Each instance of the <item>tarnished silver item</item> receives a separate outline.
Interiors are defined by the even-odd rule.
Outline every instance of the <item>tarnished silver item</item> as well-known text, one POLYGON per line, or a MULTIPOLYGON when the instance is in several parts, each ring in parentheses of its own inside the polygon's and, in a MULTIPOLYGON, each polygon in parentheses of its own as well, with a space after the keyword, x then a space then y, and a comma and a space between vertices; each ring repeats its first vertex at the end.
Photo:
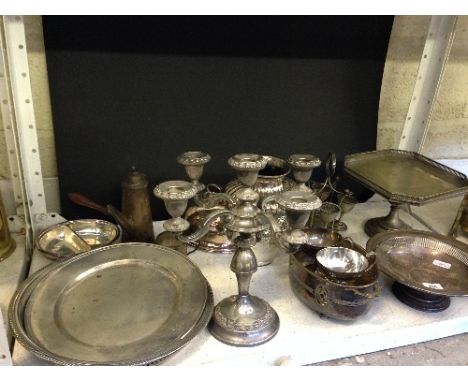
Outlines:
MULTIPOLYGON (((287 162, 283 159, 271 156, 266 156, 267 160, 266 166, 260 170, 255 183, 251 188, 259 194, 259 203, 269 196, 278 194, 288 190, 294 186, 294 182, 287 177, 290 172, 290 167, 287 162)), ((237 178, 227 183, 225 190, 226 193, 235 199, 237 192, 246 187, 237 178)), ((274 208, 274 206, 268 206, 268 208, 274 208)), ((265 212, 272 212, 268 210, 265 212)))
POLYGON ((380 269, 394 280, 392 290, 397 298, 402 302, 418 310, 433 312, 441 312, 450 306, 450 296, 468 296, 468 245, 451 237, 423 231, 409 230, 398 230, 400 231, 382 232, 372 237, 367 243, 367 249, 375 251, 380 269))
POLYGON ((197 193, 197 187, 191 182, 179 180, 173 180, 171 181, 166 181, 158 185, 154 189, 154 195, 163 200, 167 211, 172 218, 162 223, 165 231, 159 234, 155 239, 155 243, 163 245, 185 254, 187 253, 187 245, 177 240, 176 235, 189 229, 190 223, 182 217, 187 208, 188 200, 194 197, 197 193))
MULTIPOLYGON (((260 170, 252 189, 258 193, 259 201, 263 211, 269 214, 273 229, 267 229, 259 233, 260 240, 253 246, 258 266, 264 266, 269 264, 284 251, 278 244, 277 235, 283 228, 285 224, 284 211, 280 211, 276 202, 268 202, 269 198, 290 188, 295 184, 287 176, 290 171, 288 163, 284 160, 270 156, 263 156, 268 159, 266 166, 260 170)), ((198 206, 187 208, 186 217, 191 225, 190 231, 194 232, 199 230, 212 210, 226 209, 233 209, 239 202, 236 194, 247 187, 240 180, 234 179, 227 184, 223 193, 219 188, 216 192, 211 191, 214 185, 210 185, 199 199, 198 206)), ((188 244, 202 250, 215 253, 235 253, 235 244, 227 236, 226 229, 222 225, 220 219, 214 219, 211 224, 206 234, 196 241, 189 242, 188 244)))
POLYGON ((77 220, 68 221, 51 226, 41 232, 36 239, 36 247, 47 257, 54 260, 60 260, 100 247, 117 243, 120 241, 121 232, 118 226, 107 221, 94 219, 81 219, 77 220))
POLYGON ((79 255, 60 263, 53 264, 30 277, 21 285, 10 303, 9 322, 15 337, 25 348, 41 358, 60 365, 144 365, 160 361, 182 347, 206 326, 214 310, 211 289, 198 268, 180 253, 158 245, 142 243, 125 243, 103 248, 79 255))
POLYGON ((332 231, 327 230, 329 229, 323 228, 316 228, 312 229, 306 229, 305 231, 307 234, 307 245, 316 249, 321 249, 326 247, 335 246, 343 240, 343 237, 339 233, 332 231))
POLYGON ((468 194, 465 195, 461 202, 456 215, 453 223, 448 233, 449 236, 457 237, 459 229, 460 227, 462 232, 465 236, 468 232, 468 194))
MULTIPOLYGON (((240 203, 230 210, 222 210, 213 212, 206 220, 205 227, 214 219, 221 218, 221 223, 236 246, 236 250, 231 262, 231 269, 236 275, 238 286, 238 293, 223 300, 215 306, 213 317, 208 326, 213 336, 224 343, 237 346, 252 346, 262 344, 275 336, 279 328, 279 316, 267 302, 260 298, 249 294, 250 281, 253 274, 257 269, 257 262, 252 248, 258 239, 257 234, 271 227, 271 221, 256 205, 260 196, 250 188, 255 184, 259 170, 265 167, 267 158, 257 154, 238 154, 228 159, 229 165, 236 170, 239 179, 245 187, 236 194, 240 203)), ((194 241, 207 232, 205 228, 188 236, 180 235, 181 240, 194 241)))
POLYGON ((289 277, 292 290, 299 299, 310 308, 320 314, 340 320, 354 320, 368 312, 373 301, 379 296, 381 291, 378 281, 378 270, 375 264, 375 256, 367 256, 365 250, 349 240, 343 239, 342 245, 360 253, 368 259, 369 265, 359 277, 351 279, 338 279, 330 276, 323 272, 323 268, 318 266, 315 249, 305 246, 299 251, 290 255, 289 277))
POLYGON ((103 214, 112 216, 115 220, 123 229, 123 241, 153 242, 154 238, 152 214, 150 205, 148 189, 148 181, 145 174, 132 169, 126 176, 121 183, 122 189, 122 201, 121 205, 122 211, 110 204, 103 206, 93 201, 87 197, 79 193, 74 192, 68 193, 68 197, 76 204, 99 211, 103 214))
POLYGON ((211 161, 211 157, 209 154, 199 151, 189 151, 181 154, 177 157, 177 162, 185 167, 186 172, 192 183, 196 188, 198 193, 205 189, 205 185, 199 181, 203 173, 204 165, 211 161))
POLYGON ((296 190, 308 192, 313 191, 306 184, 310 179, 314 169, 320 166, 321 163, 320 159, 310 154, 294 154, 288 157, 288 162, 292 169, 294 179, 298 184, 293 188, 296 190))
POLYGON ((336 168, 336 156, 334 152, 330 152, 327 157, 325 164, 326 179, 323 183, 317 182, 308 182, 311 190, 324 202, 332 199, 334 192, 338 193, 335 187, 336 180, 333 179, 335 174, 336 168))
POLYGON ((303 231, 310 217, 312 211, 318 209, 322 204, 322 203, 318 196, 309 191, 298 191, 288 191, 278 195, 276 198, 277 203, 286 211, 286 217, 289 228, 283 232, 281 236, 283 246, 285 246, 288 251, 292 251, 296 247, 306 243, 308 239, 308 235, 303 231))
POLYGON ((338 204, 340 209, 340 213, 339 218, 329 223, 327 227, 336 231, 347 231, 347 225, 342 220, 343 216, 352 210, 358 202, 357 198, 353 194, 350 190, 346 190, 337 194, 338 204))
POLYGON ((374 236, 367 242, 367 249, 376 252, 379 268, 390 277, 407 286, 425 292, 449 296, 468 296, 468 245, 450 237, 424 231, 410 230, 384 232, 374 236))
POLYGON ((345 157, 344 170, 355 179, 371 190, 381 195, 389 200, 391 207, 390 213, 386 217, 372 218, 365 223, 365 232, 371 237, 379 232, 406 229, 411 228, 399 218, 399 210, 402 204, 421 205, 434 201, 449 198, 468 192, 468 180, 465 175, 415 152, 399 150, 383 150, 352 154, 345 157))
POLYGON ((334 229, 334 224, 337 218, 341 214, 341 210, 340 206, 335 203, 329 202, 323 202, 318 212, 318 217, 327 229, 330 229, 333 233, 334 229))
MULTIPOLYGON (((284 251, 279 245, 277 237, 279 233, 285 225, 285 220, 284 211, 280 209, 275 200, 275 196, 294 187, 295 185, 294 181, 287 177, 290 172, 290 167, 286 160, 272 156, 266 156, 268 159, 266 166, 262 169, 260 169, 255 183, 252 188, 259 196, 259 204, 262 210, 269 215, 273 229, 268 229, 259 233, 260 239, 252 248, 255 254, 258 266, 264 266, 269 264, 284 251)), ((237 178, 227 184, 225 188, 228 195, 230 195, 238 202, 236 194, 245 187, 237 178)))
POLYGON ((163 182, 154 188, 154 195, 163 200, 167 211, 171 216, 172 218, 166 221, 163 225, 164 229, 171 232, 182 232, 188 229, 190 225, 182 216, 186 210, 188 201, 190 198, 194 197, 197 192, 196 188, 191 182, 176 180, 163 182))

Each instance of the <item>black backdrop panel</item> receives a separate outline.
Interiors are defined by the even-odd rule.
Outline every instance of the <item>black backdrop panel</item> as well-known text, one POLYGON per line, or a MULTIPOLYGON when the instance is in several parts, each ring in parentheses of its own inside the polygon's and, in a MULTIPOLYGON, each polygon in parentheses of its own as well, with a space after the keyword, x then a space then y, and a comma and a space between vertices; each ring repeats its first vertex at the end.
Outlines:
MULTIPOLYGON (((72 204, 66 197, 67 192, 78 191, 101 203, 120 205, 120 182, 133 165, 147 174, 152 188, 162 180, 187 179, 183 169, 174 159, 182 151, 199 150, 209 152, 213 159, 206 167, 202 182, 224 184, 235 176, 226 163, 229 156, 241 152, 257 152, 286 158, 289 154, 300 152, 312 153, 324 160, 329 151, 336 152, 341 170, 344 154, 375 149, 378 106, 383 69, 393 18, 383 16, 293 17, 159 17, 48 16, 43 18, 45 40, 54 122, 62 213, 68 219, 102 215, 72 204)), ((151 196, 154 219, 166 218, 162 202, 151 196)), ((323 179, 322 167, 312 175, 314 179, 323 179)))

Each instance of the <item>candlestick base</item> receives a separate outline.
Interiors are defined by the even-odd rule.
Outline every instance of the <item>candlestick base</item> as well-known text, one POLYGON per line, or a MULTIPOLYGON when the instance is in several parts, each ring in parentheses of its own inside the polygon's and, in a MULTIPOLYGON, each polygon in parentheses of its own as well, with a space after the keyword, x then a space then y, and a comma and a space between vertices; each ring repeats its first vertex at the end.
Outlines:
POLYGON ((262 344, 273 338, 278 332, 280 323, 279 318, 275 310, 264 300, 254 296, 248 295, 244 296, 238 295, 233 295, 221 301, 215 308, 213 317, 208 326, 208 328, 213 336, 223 343, 236 346, 254 346, 262 344))

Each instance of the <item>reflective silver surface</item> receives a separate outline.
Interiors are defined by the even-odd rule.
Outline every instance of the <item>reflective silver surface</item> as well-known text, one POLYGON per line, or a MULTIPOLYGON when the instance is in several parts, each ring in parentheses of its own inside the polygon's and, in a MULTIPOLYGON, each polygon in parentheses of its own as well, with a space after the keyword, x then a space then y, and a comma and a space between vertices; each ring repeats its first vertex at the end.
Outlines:
POLYGON ((157 361, 180 348, 206 325, 212 312, 212 301, 208 284, 197 267, 182 255, 175 251, 160 246, 140 243, 126 243, 95 250, 48 267, 37 282, 28 279, 15 295, 10 308, 10 324, 19 341, 40 357, 59 364, 145 364, 157 361))
POLYGON ((465 193, 468 189, 468 180, 465 175, 415 152, 399 150, 381 150, 354 154, 346 156, 344 166, 345 171, 370 189, 380 194, 392 202, 420 205, 430 201, 439 200, 465 193))
POLYGON ((178 233, 187 230, 190 226, 189 222, 182 217, 188 205, 188 200, 197 194, 197 187, 190 182, 178 180, 174 180, 172 181, 165 181, 156 186, 153 191, 155 196, 163 200, 167 211, 171 216, 172 218, 164 222, 163 226, 165 230, 178 233))
POLYGON ((203 191, 206 187, 199 180, 203 173, 204 165, 211 161, 211 156, 207 153, 199 151, 189 151, 181 154, 176 158, 177 162, 185 167, 186 172, 192 183, 196 188, 198 192, 203 191))
MULTIPOLYGON (((264 169, 260 170, 256 182, 251 188, 259 194, 260 204, 267 196, 276 195, 293 187, 295 184, 292 180, 286 177, 290 171, 288 163, 284 160, 276 157, 268 156, 268 162, 264 169)), ((227 184, 225 188, 226 193, 235 198, 236 198, 236 193, 245 187, 238 179, 234 179, 227 184)))
POLYGON ((309 180, 315 168, 320 166, 321 162, 320 159, 310 154, 294 154, 288 157, 288 162, 291 167, 293 171, 293 176, 297 184, 293 189, 306 192, 310 192, 311 190, 306 184, 309 180))
POLYGON ((322 249, 317 252, 316 257, 318 264, 322 267, 325 272, 330 274, 334 277, 340 278, 341 277, 353 277, 363 272, 370 265, 365 255, 345 247, 328 247, 322 249))
POLYGON ((341 211, 340 207, 336 204, 331 202, 324 202, 320 208, 318 212, 319 212, 319 217, 327 227, 328 223, 332 222, 340 215, 341 211))
POLYGON ((103 220, 89 219, 81 219, 60 223, 50 227, 41 232, 36 241, 36 246, 47 257, 55 260, 65 258, 97 248, 107 245, 113 244, 118 242, 120 238, 120 230, 118 226, 112 223, 103 220))
POLYGON ((309 229, 305 231, 308 236, 306 244, 312 247, 321 249, 322 248, 334 246, 341 242, 343 238, 340 234, 336 232, 332 232, 324 228, 312 228, 314 229, 309 229))
POLYGON ((296 250, 296 247, 306 243, 308 238, 307 234, 303 230, 311 215, 312 211, 320 207, 322 203, 318 196, 308 191, 286 191, 274 197, 277 202, 286 212, 286 220, 288 224, 288 228, 281 235, 280 242, 283 248, 284 248, 289 252, 296 250))
MULTIPOLYGON (((230 269, 235 273, 238 286, 238 294, 224 299, 216 305, 213 317, 208 328, 215 338, 230 345, 241 346, 255 346, 268 341, 274 337, 279 329, 279 317, 267 302, 260 298, 253 296, 249 293, 250 283, 253 273, 257 271, 257 261, 252 248, 258 240, 257 234, 267 229, 273 230, 272 223, 268 217, 255 205, 258 200, 258 194, 249 187, 255 184, 259 170, 265 167, 267 161, 265 157, 254 154, 240 154, 229 158, 228 163, 236 171, 239 180, 246 188, 238 192, 239 205, 235 206, 231 211, 226 210, 224 214, 223 225, 231 239, 236 235, 234 242, 236 250, 231 262, 230 269)), ((205 223, 210 224, 208 219, 205 223)))
POLYGON ((347 231, 347 225, 342 220, 344 215, 352 210, 358 202, 357 198, 348 189, 343 192, 337 194, 338 204, 341 211, 339 218, 327 224, 329 225, 326 227, 331 229, 332 224, 334 230, 339 231, 347 231))
POLYGON ((387 216, 369 219, 365 225, 365 232, 371 237, 378 233, 388 231, 397 231, 411 228, 399 219, 399 209, 402 202, 414 205, 422 205, 432 201, 441 200, 468 192, 468 180, 465 175, 415 152, 399 150, 381 150, 359 153, 345 156, 344 167, 345 172, 371 190, 376 192, 388 199, 391 205, 391 211, 387 216))
MULTIPOLYGON (((290 255, 289 276, 291 287, 298 299, 315 311, 326 316, 341 320, 354 320, 365 314, 369 311, 373 301, 380 295, 380 287, 378 283, 378 271, 376 267, 372 265, 375 257, 370 258, 371 265, 360 277, 351 279, 339 280, 327 276, 317 265, 315 250, 311 250, 305 247, 301 250, 290 255)), ((365 253, 363 249, 349 243, 354 248, 365 253)))
POLYGON ((400 283, 414 289, 432 294, 448 296, 468 296, 468 245, 450 237, 424 231, 410 230, 400 230, 402 231, 382 232, 372 237, 367 243, 367 251, 374 251, 377 257, 379 269, 400 283))

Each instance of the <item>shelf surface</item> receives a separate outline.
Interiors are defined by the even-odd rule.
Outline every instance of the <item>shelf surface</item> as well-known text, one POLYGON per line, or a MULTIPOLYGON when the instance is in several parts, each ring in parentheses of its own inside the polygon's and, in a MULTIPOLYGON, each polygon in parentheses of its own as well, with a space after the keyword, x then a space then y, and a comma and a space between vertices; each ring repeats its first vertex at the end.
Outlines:
MULTIPOLYGON (((390 289, 392 280, 381 274, 382 295, 374 301, 368 313, 353 322, 342 322, 320 316, 299 301, 290 288, 288 274, 289 257, 284 255, 276 258, 272 264, 259 268, 252 278, 251 293, 266 300, 277 312, 280 318, 280 328, 278 334, 268 343, 256 347, 240 348, 226 345, 218 341, 205 329, 185 347, 165 361, 163 365, 238 365, 249 366, 290 364, 297 365, 308 364, 402 346, 468 332, 468 299, 462 297, 452 298, 450 307, 441 313, 426 313, 415 310, 399 302, 393 295, 390 289)), ((213 288, 215 303, 237 292, 236 276, 229 269, 231 255, 213 254, 197 251, 190 255, 190 259, 199 266, 213 288)), ((363 231, 363 225, 368 218, 386 215, 389 209, 389 203, 376 196, 367 202, 356 206, 344 219, 349 228, 346 235, 351 237, 359 244, 364 246, 368 238, 363 231)), ((457 201, 450 200, 449 206, 444 209, 432 209, 432 215, 425 209, 425 218, 442 231, 449 228, 458 206, 457 201), (444 218, 440 222, 434 214, 440 211, 445 213, 444 218)), ((25 350, 20 344, 16 343, 13 350, 13 364, 18 365, 42 365, 47 364, 25 350)), ((31 273, 41 268, 51 262, 36 250, 32 258, 31 273)), ((415 229, 427 229, 416 219, 402 210, 401 218, 415 229)), ((156 222, 155 232, 161 232, 161 222, 156 222)))

